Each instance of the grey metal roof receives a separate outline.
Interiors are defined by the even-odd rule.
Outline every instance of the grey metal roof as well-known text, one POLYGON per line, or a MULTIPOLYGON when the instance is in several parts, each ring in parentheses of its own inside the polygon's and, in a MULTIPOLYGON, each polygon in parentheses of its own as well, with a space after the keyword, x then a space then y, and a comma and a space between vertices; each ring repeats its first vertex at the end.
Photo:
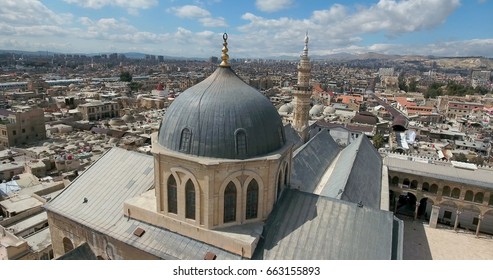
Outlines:
POLYGON ((445 180, 451 182, 456 182, 462 184, 476 186, 491 189, 493 189, 493 170, 480 169, 474 170, 469 170, 458 168, 448 165, 433 164, 415 161, 406 160, 387 156, 385 157, 383 163, 388 166, 389 171, 393 171, 411 174, 419 174, 420 176, 445 180))
POLYGON ((244 82, 228 67, 218 67, 216 71, 203 81, 180 94, 171 104, 163 118, 159 132, 158 141, 160 145, 171 150, 199 156, 218 158, 239 159, 250 158, 267 154, 277 150, 283 146, 286 141, 281 139, 284 134, 282 121, 277 111, 268 99, 255 89, 244 82), (246 134, 246 156, 237 151, 235 134, 242 128, 246 134), (180 147, 182 132, 186 127, 192 133, 189 147, 180 147))
POLYGON ((114 147, 105 154, 61 193, 45 205, 47 211, 55 212, 85 226, 161 258, 166 259, 202 259, 207 252, 211 252, 217 255, 217 259, 241 259, 239 256, 159 227, 131 219, 123 215, 123 202, 129 198, 135 197, 150 189, 154 182, 154 161, 153 156, 125 150, 120 148, 114 147), (139 226, 147 232, 141 237, 134 236, 133 232, 139 226), (85 197, 87 202, 83 203, 85 197))
POLYGON ((96 260, 96 257, 94 253, 88 244, 84 242, 84 243, 70 251, 63 255, 56 259, 59 260, 96 260))
POLYGON ((323 175, 325 171, 340 151, 340 147, 333 139, 327 130, 321 130, 311 139, 309 141, 294 152, 290 185, 292 188, 296 188, 311 193, 314 191, 323 175))
POLYGON ((392 260, 394 219, 392 213, 367 207, 359 207, 355 204, 330 198, 289 189, 285 193, 269 218, 263 235, 265 239, 259 245, 254 257, 256 259, 276 260, 289 259, 318 260, 322 259, 333 260, 392 260))
POLYGON ((363 135, 342 150, 334 169, 329 179, 322 190, 320 195, 337 198, 355 203, 363 202, 363 205, 377 209, 380 209, 382 170, 382 160, 378 152, 367 137, 363 135))

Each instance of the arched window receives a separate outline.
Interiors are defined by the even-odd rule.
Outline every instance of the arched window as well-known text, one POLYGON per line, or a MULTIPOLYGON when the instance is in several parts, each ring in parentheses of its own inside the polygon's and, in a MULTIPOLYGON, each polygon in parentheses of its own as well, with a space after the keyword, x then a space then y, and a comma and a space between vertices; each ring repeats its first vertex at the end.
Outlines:
POLYGON ((432 184, 430 187, 430 191, 428 192, 435 194, 437 194, 438 190, 438 186, 436 184, 432 184))
POLYGON ((235 184, 233 182, 229 182, 225 190, 224 195, 224 218, 223 216, 224 223, 232 222, 236 220, 236 199, 237 193, 235 184))
POLYGON ((479 192, 475 194, 474 198, 474 202, 478 203, 482 203, 483 202, 483 198, 484 196, 482 192, 479 192))
POLYGON ((474 196, 472 191, 471 190, 467 190, 469 191, 466 191, 465 195, 464 200, 469 201, 473 201, 473 196, 474 196))
POLYGON ((460 195, 460 190, 459 188, 455 188, 452 190, 451 197, 458 199, 459 199, 460 195))
POLYGON ((413 180, 411 183, 410 188, 413 189, 417 189, 418 184, 417 180, 413 180))
POLYGON ((410 180, 407 178, 406 177, 403 181, 403 187, 405 188, 409 188, 410 186, 410 180))
POLYGON ((422 186, 422 190, 426 192, 428 192, 430 188, 429 183, 425 182, 424 182, 422 186))
POLYGON ((490 193, 490 195, 488 205, 491 205, 489 206, 493 205, 493 193, 490 193))
POLYGON ((180 145, 179 150, 180 152, 189 153, 190 151, 191 136, 192 136, 190 129, 186 128, 185 127, 182 131, 180 141, 180 145))
POLYGON ((245 157, 247 154, 247 146, 246 133, 244 129, 239 129, 235 132, 236 148, 236 152, 237 156, 241 157, 245 157))
POLYGON ((258 208, 258 203, 259 189, 257 181, 253 178, 248 185, 247 189, 246 206, 246 219, 252 219, 257 218, 258 208))
POLYGON ((185 195, 186 199, 185 203, 186 211, 186 218, 191 219, 195 219, 196 202, 195 199, 195 187, 192 181, 189 179, 186 184, 185 189, 185 195))
POLYGON ((74 246, 72 242, 69 238, 65 237, 64 237, 62 241, 64 250, 64 253, 68 253, 70 251, 74 249, 74 246))
POLYGON ((174 176, 170 175, 168 179, 167 186, 167 192, 168 208, 168 212, 171 213, 177 214, 177 184, 174 176))
POLYGON ((391 184, 394 185, 398 185, 399 181, 399 177, 398 176, 394 176, 392 179, 391 184))
POLYGON ((450 197, 451 190, 449 186, 444 186, 442 193, 442 196, 445 196, 450 197))

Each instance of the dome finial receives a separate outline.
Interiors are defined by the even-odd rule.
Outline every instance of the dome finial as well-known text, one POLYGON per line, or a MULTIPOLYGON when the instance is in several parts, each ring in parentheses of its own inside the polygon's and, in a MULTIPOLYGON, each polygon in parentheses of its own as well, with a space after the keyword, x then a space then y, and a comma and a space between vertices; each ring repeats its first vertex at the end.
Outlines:
POLYGON ((222 61, 220 64, 221 67, 229 67, 229 58, 227 45, 228 45, 227 41, 228 37, 227 33, 224 33, 223 36, 224 44, 223 42, 222 55, 221 57, 222 61))

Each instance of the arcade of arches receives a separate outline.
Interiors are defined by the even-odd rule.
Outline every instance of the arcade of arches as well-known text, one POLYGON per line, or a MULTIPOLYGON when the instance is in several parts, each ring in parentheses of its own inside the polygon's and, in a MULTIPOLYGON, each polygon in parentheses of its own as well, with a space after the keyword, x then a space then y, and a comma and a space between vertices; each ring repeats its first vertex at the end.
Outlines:
POLYGON ((389 170, 390 200, 390 208, 397 214, 412 216, 415 219, 426 219, 431 227, 436 227, 438 223, 453 226, 455 231, 459 228, 475 231, 477 236, 481 232, 493 234, 493 189, 470 185, 433 178, 410 174, 406 174, 389 170))

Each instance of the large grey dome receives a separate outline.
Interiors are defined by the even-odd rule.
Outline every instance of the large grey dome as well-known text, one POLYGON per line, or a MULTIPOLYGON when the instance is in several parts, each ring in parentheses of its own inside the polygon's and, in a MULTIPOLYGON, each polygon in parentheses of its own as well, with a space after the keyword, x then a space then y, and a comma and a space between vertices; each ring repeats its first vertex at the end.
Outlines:
POLYGON ((216 71, 202 82, 188 89, 179 95, 170 106, 164 116, 159 130, 158 141, 160 145, 168 149, 192 155, 217 158, 238 159, 250 158, 267 154, 277 150, 283 146, 285 141, 284 130, 281 119, 275 108, 268 99, 255 89, 245 83, 228 67, 219 67, 216 71))

